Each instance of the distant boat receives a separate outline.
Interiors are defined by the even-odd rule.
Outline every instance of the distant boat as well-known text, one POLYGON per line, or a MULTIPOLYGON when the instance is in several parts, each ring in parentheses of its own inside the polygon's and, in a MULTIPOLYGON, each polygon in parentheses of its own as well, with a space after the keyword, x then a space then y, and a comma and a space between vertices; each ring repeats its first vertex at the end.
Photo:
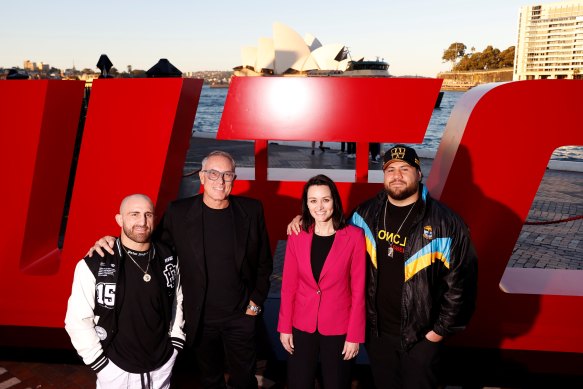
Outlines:
POLYGON ((346 70, 340 76, 347 77, 391 77, 388 70, 389 68, 389 64, 382 60, 372 60, 366 61, 362 59, 358 61, 349 61, 346 70))

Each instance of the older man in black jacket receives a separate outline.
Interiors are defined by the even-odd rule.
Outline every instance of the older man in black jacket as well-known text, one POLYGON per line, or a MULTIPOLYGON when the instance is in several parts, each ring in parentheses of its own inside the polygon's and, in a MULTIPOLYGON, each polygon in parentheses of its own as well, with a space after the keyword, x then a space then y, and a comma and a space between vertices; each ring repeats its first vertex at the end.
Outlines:
POLYGON ((205 388, 225 387, 223 362, 226 356, 230 375, 229 386, 237 388, 257 387, 255 376, 255 331, 256 319, 267 296, 272 268, 272 257, 261 203, 253 199, 230 195, 235 178, 235 161, 227 152, 213 151, 203 160, 199 178, 204 186, 203 194, 171 203, 164 217, 161 240, 172 245, 180 259, 183 277, 185 322, 188 343, 194 346, 202 377, 202 383, 205 388))

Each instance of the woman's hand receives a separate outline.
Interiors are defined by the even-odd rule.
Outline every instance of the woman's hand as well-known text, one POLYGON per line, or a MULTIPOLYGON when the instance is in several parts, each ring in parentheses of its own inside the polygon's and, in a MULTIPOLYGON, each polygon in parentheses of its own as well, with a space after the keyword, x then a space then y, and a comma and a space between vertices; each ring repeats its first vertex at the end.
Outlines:
POLYGON ((293 335, 291 334, 280 333, 280 340, 284 348, 289 354, 293 355, 294 349, 293 339, 293 335))
POLYGON ((359 343, 355 343, 346 341, 344 344, 344 348, 342 352, 342 355, 344 355, 344 360, 349 360, 356 357, 358 355, 359 349, 359 343))
POLYGON ((298 215, 288 224, 287 229, 287 235, 292 235, 293 232, 296 236, 300 233, 301 229, 301 221, 302 219, 300 215, 298 215))

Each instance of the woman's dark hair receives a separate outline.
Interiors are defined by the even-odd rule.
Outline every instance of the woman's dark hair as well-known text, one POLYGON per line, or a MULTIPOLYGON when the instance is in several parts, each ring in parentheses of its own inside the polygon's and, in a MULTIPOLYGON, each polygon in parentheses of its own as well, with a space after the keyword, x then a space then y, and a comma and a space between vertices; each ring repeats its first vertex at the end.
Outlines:
POLYGON ((308 197, 308 189, 312 186, 316 185, 327 186, 330 190, 333 203, 333 209, 332 218, 333 226, 336 231, 346 227, 346 221, 343 210, 341 199, 335 183, 330 178, 325 175, 318 175, 309 179, 306 183, 303 189, 302 200, 302 229, 307 232, 314 225, 315 221, 311 214, 307 205, 308 197))

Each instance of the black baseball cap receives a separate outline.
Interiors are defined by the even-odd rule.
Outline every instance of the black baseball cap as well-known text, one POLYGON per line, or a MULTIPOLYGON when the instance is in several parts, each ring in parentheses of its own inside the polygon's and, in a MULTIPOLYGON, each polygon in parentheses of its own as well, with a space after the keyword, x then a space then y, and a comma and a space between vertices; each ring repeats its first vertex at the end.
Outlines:
POLYGON ((420 170, 420 160, 414 148, 399 144, 391 148, 385 152, 383 159, 384 160, 383 169, 384 170, 392 163, 398 161, 402 161, 407 163, 411 166, 416 168, 416 169, 420 170))

